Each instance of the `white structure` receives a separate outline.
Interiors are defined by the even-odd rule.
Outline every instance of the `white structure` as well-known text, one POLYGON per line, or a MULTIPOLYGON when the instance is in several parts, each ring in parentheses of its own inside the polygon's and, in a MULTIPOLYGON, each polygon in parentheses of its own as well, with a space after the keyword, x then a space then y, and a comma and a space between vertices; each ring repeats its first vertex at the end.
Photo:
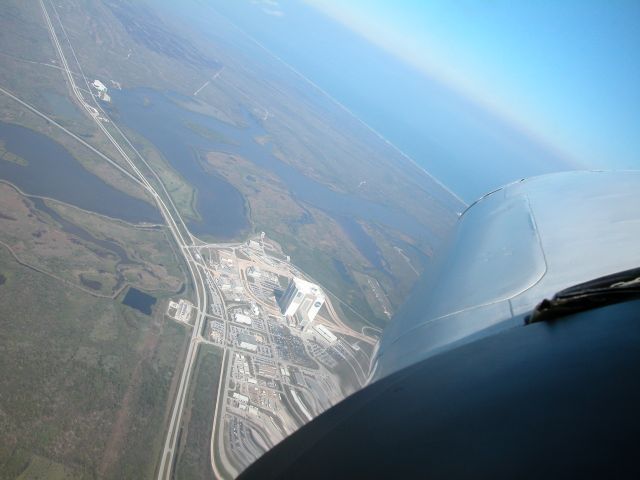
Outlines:
POLYGON ((294 278, 289 284, 279 302, 282 311, 285 316, 295 319, 300 329, 304 329, 315 317, 325 301, 325 296, 319 286, 298 278, 294 278))
POLYGON ((514 326, 543 299, 550 298, 563 289, 607 275, 637 267, 640 256, 640 224, 638 213, 640 202, 640 171, 574 171, 545 175, 517 181, 483 196, 461 214, 447 244, 442 244, 432 263, 443 267, 430 273, 430 277, 437 280, 414 290, 407 302, 411 307, 399 312, 385 330, 375 358, 373 379, 378 379, 472 338, 476 339, 514 326))
POLYGON ((252 266, 250 266, 247 270, 247 275, 252 277, 254 278, 258 278, 262 276, 262 272, 261 271, 258 267, 252 266))
POLYGON ((326 327, 323 325, 319 324, 314 326, 314 329, 326 340, 330 343, 334 343, 337 339, 337 337, 326 327))
POLYGON ((234 317, 235 321, 239 323, 249 325, 253 324, 251 318, 246 315, 240 313, 236 313, 234 317))
POLYGON ((92 84, 93 87, 100 92, 107 92, 107 87, 100 81, 96 79, 95 79, 92 84))
POLYGON ((188 323, 190 318, 193 306, 191 303, 181 298, 178 303, 173 301, 169 301, 167 313, 169 316, 181 322, 188 323), (174 311, 173 316, 171 313, 172 309, 174 311))
POLYGON ((257 345, 245 341, 241 341, 239 347, 252 352, 256 352, 257 350, 257 345))
POLYGON ((248 403, 249 399, 248 397, 239 393, 235 392, 233 394, 233 398, 239 401, 239 402, 248 403))

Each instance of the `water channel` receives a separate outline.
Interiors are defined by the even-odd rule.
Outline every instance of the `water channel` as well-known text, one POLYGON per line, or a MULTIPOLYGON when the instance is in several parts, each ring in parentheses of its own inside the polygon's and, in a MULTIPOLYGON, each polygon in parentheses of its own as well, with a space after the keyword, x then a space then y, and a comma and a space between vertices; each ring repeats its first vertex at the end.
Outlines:
POLYGON ((393 228, 413 236, 430 240, 434 237, 428 229, 406 213, 359 197, 338 192, 304 175, 299 171, 275 157, 271 151, 271 144, 262 145, 255 141, 255 137, 267 134, 261 125, 249 114, 245 115, 246 126, 238 127, 187 109, 180 105, 193 100, 170 93, 164 93, 149 89, 140 88, 113 92, 114 105, 113 114, 119 122, 138 132, 155 145, 176 170, 198 190, 197 210, 202 218, 201 222, 192 222, 189 227, 197 234, 207 233, 223 237, 234 237, 248 228, 243 196, 220 176, 206 172, 199 157, 202 152, 215 151, 238 155, 275 174, 285 183, 295 199, 321 210, 338 220, 358 247, 376 266, 380 265, 379 252, 370 238, 355 220, 359 219, 393 228), (204 137, 198 130, 216 133, 204 137))
POLYGON ((26 160, 27 166, 0 159, 0 178, 11 182, 27 194, 48 197, 88 210, 134 223, 143 222, 159 223, 163 221, 156 207, 142 200, 130 196, 111 186, 87 170, 62 146, 46 136, 35 131, 21 126, 0 122, 0 139, 4 144, 6 150, 26 160))

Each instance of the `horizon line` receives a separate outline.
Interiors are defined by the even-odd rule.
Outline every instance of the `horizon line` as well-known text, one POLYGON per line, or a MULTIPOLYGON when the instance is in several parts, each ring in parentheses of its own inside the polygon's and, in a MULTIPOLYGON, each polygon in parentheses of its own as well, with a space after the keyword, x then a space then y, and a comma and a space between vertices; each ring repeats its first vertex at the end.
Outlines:
POLYGON ((271 56, 330 100, 356 120, 367 128, 371 132, 407 160, 411 165, 431 179, 435 183, 465 207, 469 204, 467 201, 422 166, 417 163, 417 161, 388 139, 333 96, 290 64, 266 47, 251 35, 232 21, 218 10, 211 6, 219 16, 223 18, 232 26, 260 48, 266 52, 271 56))

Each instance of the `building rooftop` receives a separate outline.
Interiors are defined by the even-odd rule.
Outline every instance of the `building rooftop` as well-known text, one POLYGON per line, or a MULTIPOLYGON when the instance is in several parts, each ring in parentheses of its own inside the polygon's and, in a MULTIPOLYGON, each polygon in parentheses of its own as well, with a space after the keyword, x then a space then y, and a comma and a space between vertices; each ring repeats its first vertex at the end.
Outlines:
POLYGON ((302 279, 295 277, 293 280, 298 291, 299 291, 306 295, 312 295, 316 296, 323 295, 322 291, 318 285, 312 283, 302 279))

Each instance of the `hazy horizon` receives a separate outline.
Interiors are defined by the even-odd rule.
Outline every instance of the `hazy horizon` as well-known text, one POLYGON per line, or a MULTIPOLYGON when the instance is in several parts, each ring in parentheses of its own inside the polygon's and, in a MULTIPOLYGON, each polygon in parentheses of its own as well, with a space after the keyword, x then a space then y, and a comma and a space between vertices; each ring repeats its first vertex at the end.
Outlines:
MULTIPOLYGON (((498 109, 460 89, 458 84, 445 82, 442 76, 425 74, 418 65, 398 56, 392 47, 382 48, 384 37, 375 43, 365 37, 361 28, 347 26, 348 20, 329 17, 326 12, 334 14, 339 10, 332 2, 314 2, 314 7, 298 1, 278 2, 272 1, 236 2, 232 5, 216 0, 208 5, 243 30, 263 46, 317 85, 414 160, 427 171, 466 200, 471 201, 494 188, 523 177, 571 169, 615 168, 631 168, 637 160, 632 153, 624 157, 608 158, 604 161, 583 154, 568 141, 559 142, 528 126, 523 120, 498 109)), ((540 91, 531 91, 531 98, 547 96, 553 100, 561 91, 551 91, 547 83, 540 81, 540 91)), ((374 2, 368 17, 362 17, 362 21, 370 21, 374 13, 389 7, 383 2, 374 2)), ((414 10, 419 14, 422 7, 406 2, 398 11, 406 15, 414 10)), ((613 157, 615 148, 622 148, 616 138, 608 138, 608 145, 613 157)), ((498 88, 490 94, 495 97, 509 99, 509 92, 498 88)), ((587 150, 589 142, 601 141, 585 133, 582 148, 587 150)), ((389 18, 387 36, 401 21, 389 18)), ((540 55, 550 49, 548 40, 540 49, 540 55)), ((349 7, 354 11, 365 8, 357 2, 349 7)), ((540 32, 548 30, 548 25, 540 23, 540 32)), ((567 108, 579 101, 567 99, 567 108)), ((562 120, 548 114, 549 122, 562 120)), ((482 18, 467 20, 482 24, 482 18)), ((489 17, 496 9, 487 7, 489 17)), ((526 69, 522 67, 515 72, 524 73, 526 69)), ((539 74, 553 76, 553 71, 539 74)), ((407 43, 407 48, 417 47, 407 43)))

